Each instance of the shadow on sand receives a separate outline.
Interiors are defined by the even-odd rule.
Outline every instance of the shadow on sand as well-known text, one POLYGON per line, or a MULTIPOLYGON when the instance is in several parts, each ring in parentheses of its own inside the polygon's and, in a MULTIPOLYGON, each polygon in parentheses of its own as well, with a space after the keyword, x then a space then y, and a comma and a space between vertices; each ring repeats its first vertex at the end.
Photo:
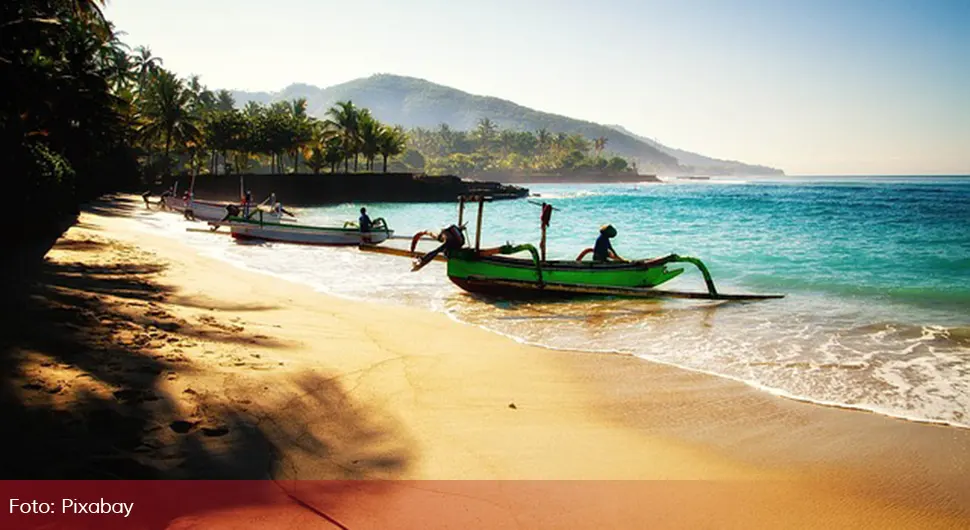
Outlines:
MULTIPOLYGON (((277 380, 289 383, 266 406, 258 392, 272 393, 266 379, 227 376, 224 384, 172 395, 170 382, 182 377, 190 378, 208 365, 194 361, 192 352, 173 347, 173 343, 236 341, 264 349, 288 347, 272 339, 243 333, 214 333, 211 323, 185 321, 164 310, 167 304, 195 307, 232 307, 210 299, 197 300, 181 296, 157 281, 165 266, 120 258, 115 265, 93 258, 85 262, 46 261, 35 265, 29 277, 6 277, 0 309, 5 316, 0 325, 0 396, 6 451, 0 470, 0 479, 346 479, 402 477, 413 460, 413 446, 404 428, 384 412, 355 401, 336 378, 314 373, 291 376, 276 374, 277 380)), ((54 248, 71 251, 71 255, 101 253, 123 245, 115 241, 65 237, 54 248)), ((236 309, 259 312, 273 307, 253 305, 236 309)), ((120 207, 100 206, 106 214, 120 214, 120 207)), ((126 246, 119 255, 137 255, 139 250, 126 246)))

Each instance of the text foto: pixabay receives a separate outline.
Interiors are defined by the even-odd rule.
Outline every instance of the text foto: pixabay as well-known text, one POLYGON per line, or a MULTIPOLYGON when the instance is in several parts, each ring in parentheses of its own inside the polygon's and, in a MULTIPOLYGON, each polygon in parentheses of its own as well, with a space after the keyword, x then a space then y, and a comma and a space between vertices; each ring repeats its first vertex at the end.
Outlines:
POLYGON ((102 498, 98 502, 82 502, 77 499, 61 499, 59 513, 57 502, 25 501, 18 499, 10 499, 9 513, 34 514, 48 514, 52 513, 71 514, 94 514, 123 515, 126 519, 130 514, 134 504, 121 502, 109 503, 102 498))

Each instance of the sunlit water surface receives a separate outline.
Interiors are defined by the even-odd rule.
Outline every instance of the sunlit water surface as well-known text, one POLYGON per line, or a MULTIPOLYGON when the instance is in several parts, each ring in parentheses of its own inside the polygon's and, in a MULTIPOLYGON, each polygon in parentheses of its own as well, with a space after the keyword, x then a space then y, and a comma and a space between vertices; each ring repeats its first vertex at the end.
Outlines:
MULTIPOLYGON (((184 231, 191 224, 171 214, 141 212, 145 229, 183 239, 203 253, 254 270, 292 280, 335 295, 447 312, 450 316, 526 342, 557 348, 629 353, 648 359, 740 380, 775 393, 818 402, 861 408, 902 417, 967 426, 970 422, 970 178, 853 178, 722 179, 615 185, 536 185, 530 189, 557 207, 549 232, 549 258, 572 258, 595 240, 599 225, 610 222, 620 230, 613 244, 623 256, 641 258, 674 252, 701 258, 709 267, 721 292, 784 293, 785 299, 750 303, 630 300, 592 300, 550 303, 517 303, 476 298, 459 290, 446 279, 444 264, 436 262, 413 274, 408 259, 344 249, 275 244, 239 244, 226 237, 184 231)), ((482 240, 484 246, 539 241, 539 208, 522 199, 487 204, 482 240)), ((400 236, 455 223, 455 204, 366 204, 373 217, 384 217, 400 236)), ((356 218, 359 203, 298 210, 299 222, 306 224, 339 224, 356 218)), ((682 290, 704 290, 699 273, 689 270, 665 287, 682 290)))

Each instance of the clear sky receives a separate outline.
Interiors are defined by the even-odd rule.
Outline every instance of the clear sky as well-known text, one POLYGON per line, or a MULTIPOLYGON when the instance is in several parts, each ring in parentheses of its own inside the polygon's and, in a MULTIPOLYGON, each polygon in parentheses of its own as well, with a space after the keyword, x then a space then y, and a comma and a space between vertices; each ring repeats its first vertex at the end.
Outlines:
POLYGON ((208 87, 276 91, 295 81, 324 87, 381 72, 419 77, 477 94, 499 96, 533 108, 602 123, 615 123, 665 144, 711 156, 780 167, 790 174, 970 174, 970 0, 346 0, 110 0, 105 11, 131 46, 146 45, 179 75, 200 74, 208 87))

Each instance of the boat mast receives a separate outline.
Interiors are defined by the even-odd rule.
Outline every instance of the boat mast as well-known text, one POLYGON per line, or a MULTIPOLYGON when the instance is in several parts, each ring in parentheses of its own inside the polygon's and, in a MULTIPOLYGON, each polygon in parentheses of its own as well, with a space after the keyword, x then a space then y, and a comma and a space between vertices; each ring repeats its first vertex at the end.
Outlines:
POLYGON ((546 218, 546 203, 542 202, 542 208, 540 218, 541 233, 540 248, 541 261, 546 262, 546 239, 547 225, 548 221, 546 218))
POLYGON ((192 200, 194 197, 194 187, 196 180, 196 175, 197 174, 193 173, 190 185, 189 194, 189 200, 192 200))
POLYGON ((477 217, 476 237, 475 248, 477 253, 480 249, 480 245, 482 225, 484 203, 485 201, 484 197, 479 197, 479 201, 477 217))

